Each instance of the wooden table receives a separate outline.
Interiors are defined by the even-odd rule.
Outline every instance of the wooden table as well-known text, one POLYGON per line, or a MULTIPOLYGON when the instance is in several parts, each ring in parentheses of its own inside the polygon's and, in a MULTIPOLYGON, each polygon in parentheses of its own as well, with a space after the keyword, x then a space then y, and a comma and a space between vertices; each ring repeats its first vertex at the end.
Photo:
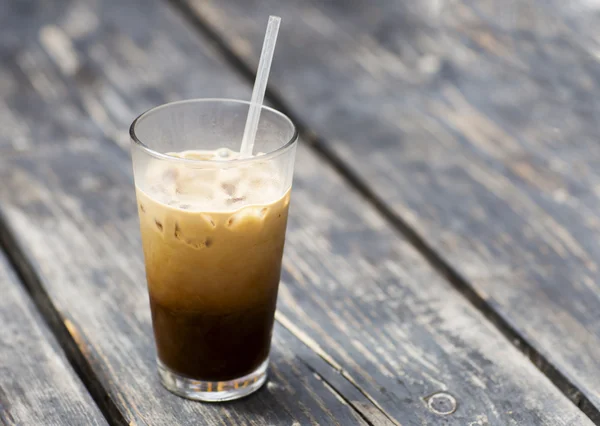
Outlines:
POLYGON ((0 0, 0 239, 5 254, 0 257, 0 423, 8 425, 352 425, 600 425, 600 219, 600 17, 597 2, 580 0, 451 0, 424 2, 392 0, 0 0), (299 150, 268 384, 250 398, 222 405, 190 402, 170 394, 158 383, 128 149, 128 125, 136 115, 152 106, 181 98, 224 97, 248 99, 267 17, 271 12, 284 18, 267 100, 299 123, 303 139, 299 150))

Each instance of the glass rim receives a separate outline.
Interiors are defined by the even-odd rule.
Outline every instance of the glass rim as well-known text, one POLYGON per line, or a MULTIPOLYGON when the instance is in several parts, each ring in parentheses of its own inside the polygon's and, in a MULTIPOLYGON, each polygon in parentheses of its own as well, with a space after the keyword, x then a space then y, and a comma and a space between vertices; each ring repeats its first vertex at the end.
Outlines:
POLYGON ((165 108, 183 104, 218 102, 251 105, 250 101, 227 98, 195 98, 165 103, 151 108, 147 110, 134 119, 129 129, 130 138, 135 145, 148 154, 158 159, 192 165, 218 165, 222 166, 231 165, 236 165, 267 160, 278 156, 286 151, 296 143, 299 137, 299 131, 293 121, 285 114, 273 108, 262 104, 261 111, 266 110, 276 115, 289 123, 293 131, 290 140, 274 150, 247 158, 231 159, 232 160, 222 159, 206 160, 183 158, 170 155, 150 148, 137 137, 136 132, 136 127, 140 121, 150 114, 165 108))

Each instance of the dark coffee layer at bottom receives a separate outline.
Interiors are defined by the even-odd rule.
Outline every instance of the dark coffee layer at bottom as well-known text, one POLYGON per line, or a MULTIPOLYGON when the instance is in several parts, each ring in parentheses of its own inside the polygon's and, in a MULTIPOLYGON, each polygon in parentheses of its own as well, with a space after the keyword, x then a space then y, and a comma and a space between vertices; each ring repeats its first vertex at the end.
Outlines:
POLYGON ((164 306, 150 296, 153 325, 159 360, 167 367, 177 373, 197 380, 214 381, 222 381, 235 379, 251 373, 268 357, 274 318, 275 300, 256 306, 251 306, 239 311, 215 314, 202 311, 177 311, 164 306))

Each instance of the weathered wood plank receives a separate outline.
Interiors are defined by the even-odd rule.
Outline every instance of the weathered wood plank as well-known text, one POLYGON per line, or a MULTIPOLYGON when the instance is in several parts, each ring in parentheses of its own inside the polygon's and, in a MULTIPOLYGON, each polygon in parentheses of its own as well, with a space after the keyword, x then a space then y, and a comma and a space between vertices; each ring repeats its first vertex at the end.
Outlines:
POLYGON ((323 142, 322 148, 344 162, 369 188, 375 199, 414 229, 445 263, 466 279, 478 298, 494 308, 502 322, 535 347, 543 369, 557 369, 555 380, 567 393, 575 387, 583 392, 572 397, 597 418, 600 405, 600 323, 598 319, 600 279, 597 263, 600 256, 598 184, 600 153, 597 141, 600 131, 598 122, 600 78, 597 50, 600 20, 592 2, 518 0, 507 2, 488 1, 414 2, 408 0, 359 2, 289 0, 285 1, 189 0, 205 23, 254 69, 267 13, 280 14, 285 22, 273 68, 272 90, 323 142), (448 6, 433 14, 435 4, 448 6))
MULTIPOLYGON (((71 333, 126 420, 137 423, 192 422, 202 415, 206 423, 282 423, 294 421, 317 424, 358 422, 355 412, 335 400, 331 386, 372 424, 388 424, 387 415, 400 424, 590 424, 582 414, 443 279, 361 198, 347 187, 337 175, 305 147, 300 146, 278 316, 282 343, 275 342, 275 368, 287 373, 253 398, 225 406, 208 406, 182 401, 162 390, 151 374, 154 359, 130 172, 126 155, 106 138, 125 146, 122 135, 136 112, 163 101, 184 97, 215 95, 249 97, 248 86, 170 9, 156 1, 66 1, 55 19, 41 22, 36 31, 51 28, 55 35, 40 45, 35 39, 20 50, 36 58, 36 72, 54 79, 65 88, 60 96, 47 101, 39 92, 39 129, 52 129, 63 116, 78 121, 83 131, 61 138, 49 131, 43 140, 27 139, 32 151, 0 161, 0 179, 8 183, 0 191, 8 226, 59 312, 67 318, 71 333), (435 392, 444 392, 458 400, 454 414, 440 417, 427 407, 442 408, 452 397, 430 398, 435 392), (65 66, 57 52, 56 35, 77 59, 78 67, 65 66), (85 16, 95 16, 95 24, 74 30, 85 16), (95 301, 87 306, 73 305, 73 299, 95 301), (288 332, 300 339, 310 350, 289 337, 288 332), (313 370, 326 383, 311 379, 313 370)), ((32 71, 9 65, 4 72, 28 84, 32 71)), ((30 114, 13 97, 6 106, 17 116, 30 114)), ((5 150, 16 150, 4 141, 5 150)))
POLYGON ((22 288, 21 284, 7 263, 4 255, 0 253, 0 335, 0 423, 7 426, 18 425, 26 426, 51 425, 107 425, 106 421, 89 394, 72 369, 59 346, 22 288))

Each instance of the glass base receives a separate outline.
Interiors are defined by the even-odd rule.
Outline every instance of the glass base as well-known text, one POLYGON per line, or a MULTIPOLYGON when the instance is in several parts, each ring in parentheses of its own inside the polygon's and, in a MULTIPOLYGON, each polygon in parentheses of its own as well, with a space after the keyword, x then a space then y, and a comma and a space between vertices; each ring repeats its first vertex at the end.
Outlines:
POLYGON ((266 381, 267 376, 266 372, 268 364, 268 358, 256 370, 249 374, 240 378, 227 381, 207 381, 197 380, 177 374, 164 365, 160 360, 157 360, 159 376, 163 386, 176 395, 193 400, 208 402, 230 401, 244 397, 258 390, 266 381))

